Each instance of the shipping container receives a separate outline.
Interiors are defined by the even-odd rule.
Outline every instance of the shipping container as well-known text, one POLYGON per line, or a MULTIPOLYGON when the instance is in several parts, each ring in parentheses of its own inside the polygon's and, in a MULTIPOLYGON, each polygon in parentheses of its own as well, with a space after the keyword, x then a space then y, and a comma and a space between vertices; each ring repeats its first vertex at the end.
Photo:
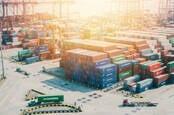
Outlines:
POLYGON ((109 58, 105 58, 105 59, 95 61, 91 64, 96 68, 97 67, 106 65, 111 63, 111 60, 109 58))
POLYGON ((174 72, 173 72, 171 73, 170 73, 168 81, 168 83, 173 84, 174 82, 174 72))
POLYGON ((118 68, 118 72, 121 73, 131 70, 132 70, 132 66, 131 65, 123 68, 118 68))
POLYGON ((116 49, 116 45, 113 43, 101 41, 95 40, 86 40, 78 39, 75 39, 71 40, 65 40, 64 43, 65 48, 66 46, 70 46, 71 48, 74 47, 74 49, 77 48, 81 48, 94 51, 99 51, 104 52, 112 50, 115 50, 116 49))
POLYGON ((141 51, 142 50, 150 48, 148 44, 140 44, 142 45, 138 45, 136 46, 137 50, 141 51))
POLYGON ((96 88, 105 88, 110 86, 117 82, 117 77, 117 69, 115 64, 110 64, 110 60, 111 59, 107 58, 107 54, 105 53, 93 51, 81 49, 74 49, 72 50, 68 50, 65 54, 65 69, 67 76, 68 74, 67 79, 70 79, 80 83, 89 85, 96 88))
POLYGON ((174 48, 172 48, 167 51, 171 54, 174 54, 174 48))
POLYGON ((124 79, 123 84, 123 88, 126 89, 127 89, 129 84, 140 81, 141 80, 141 76, 139 75, 134 75, 134 76, 124 79))
POLYGON ((31 57, 33 53, 32 50, 21 50, 23 51, 18 51, 18 57, 19 61, 25 60, 26 58, 31 57))
POLYGON ((147 69, 148 71, 152 71, 161 67, 162 66, 161 62, 157 62, 153 63, 149 65, 147 65, 147 69))
POLYGON ((137 50, 136 49, 133 49, 129 50, 132 55, 137 53, 137 50))
POLYGON ((120 56, 116 56, 111 58, 113 64, 114 63, 115 63, 126 59, 125 55, 118 55, 120 56))
POLYGON ((165 57, 165 61, 167 62, 174 61, 174 55, 171 54, 167 54, 165 57))
POLYGON ((116 50, 111 50, 104 52, 107 53, 109 58, 117 56, 123 54, 121 50, 119 49, 114 49, 116 50))
POLYGON ((126 56, 131 55, 131 52, 129 51, 123 51, 123 54, 126 56))
POLYGON ((134 54, 133 55, 133 59, 140 58, 140 53, 136 53, 134 54))
POLYGON ((136 91, 136 83, 134 82, 128 85, 128 90, 133 93, 137 92, 136 91))
POLYGON ((147 90, 152 88, 153 84, 153 79, 149 78, 144 80, 143 80, 139 82, 137 82, 136 88, 136 92, 139 93, 147 90))
POLYGON ((155 77, 159 75, 164 73, 165 72, 167 67, 165 66, 154 70, 150 72, 151 77, 155 77))
POLYGON ((145 54, 142 56, 148 60, 158 60, 159 58, 159 54, 157 53, 148 53, 150 54, 145 54))
POLYGON ((141 64, 140 63, 140 61, 138 60, 131 60, 133 66, 141 64))
POLYGON ((143 57, 145 54, 149 54, 154 52, 150 49, 152 48, 148 48, 148 49, 141 50, 140 52, 143 57))
POLYGON ((35 57, 30 57, 25 59, 25 63, 27 64, 39 61, 39 56, 33 56, 35 57))
POLYGON ((155 88, 157 88, 166 84, 169 77, 169 74, 161 74, 163 75, 156 76, 154 79, 154 83, 153 83, 155 88))
POLYGON ((103 38, 107 41, 119 43, 124 44, 132 45, 136 46, 137 45, 144 44, 147 42, 143 39, 130 38, 124 37, 118 37, 120 38, 113 37, 109 37, 107 36, 103 38))
POLYGON ((97 74, 101 74, 99 73, 105 74, 106 72, 106 74, 114 72, 116 75, 117 69, 116 65, 112 64, 106 64, 108 65, 101 66, 96 68, 96 70, 97 74))
POLYGON ((48 52, 49 50, 48 45, 37 45, 39 46, 34 46, 34 53, 37 54, 44 52, 48 52))
POLYGON ((131 60, 124 60, 114 63, 115 64, 118 66, 118 69, 124 68, 130 66, 132 66, 132 64, 131 60))
POLYGON ((172 62, 168 62, 167 65, 167 69, 174 68, 174 61, 170 61, 172 62))
POLYGON ((133 60, 134 59, 134 55, 127 55, 126 58, 128 60, 133 60))
POLYGON ((146 58, 136 58, 134 59, 140 61, 140 63, 142 63, 146 61, 146 58))
POLYGON ((118 80, 120 81, 125 79, 126 78, 131 76, 132 74, 132 70, 130 70, 122 73, 118 73, 118 80))

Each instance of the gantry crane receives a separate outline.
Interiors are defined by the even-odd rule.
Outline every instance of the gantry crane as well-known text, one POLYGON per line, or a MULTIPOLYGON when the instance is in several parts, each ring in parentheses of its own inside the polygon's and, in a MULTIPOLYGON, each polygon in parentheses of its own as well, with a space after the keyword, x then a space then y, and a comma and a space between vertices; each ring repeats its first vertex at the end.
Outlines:
POLYGON ((159 0, 159 20, 160 24, 164 24, 163 25, 167 23, 174 23, 174 0, 159 0))
MULTIPOLYGON (((2 23, 0 29, 4 28, 4 23, 7 22, 11 22, 11 26, 13 22, 23 22, 24 20, 24 23, 27 16, 28 16, 27 11, 27 6, 30 6, 32 10, 32 14, 31 14, 30 18, 34 16, 35 11, 35 7, 38 5, 47 4, 54 6, 52 7, 53 9, 53 13, 54 15, 58 4, 59 6, 59 10, 58 8, 59 14, 59 18, 62 18, 62 8, 63 10, 62 4, 67 4, 67 7, 69 7, 69 4, 71 4, 75 2, 72 0, 52 0, 48 1, 38 0, 26 0, 28 1, 24 0, 2 0, 2 2, 0 2, 0 6, 3 8, 1 9, 0 10, 2 10, 2 15, 3 13, 2 19, 2 23), (9 16, 8 12, 9 12, 8 10, 10 6, 12 7, 12 11, 10 11, 14 13, 13 14, 12 16, 9 16), (19 12, 22 12, 22 15, 19 14, 19 12), (22 9, 20 9, 20 6, 22 6, 22 9), (10 18, 13 17, 12 19, 10 18), (19 20, 20 19, 22 20, 19 20)), ((69 10, 68 12, 67 10, 67 15, 69 14, 69 10)), ((68 10, 70 9, 69 8, 67 8, 68 10)))

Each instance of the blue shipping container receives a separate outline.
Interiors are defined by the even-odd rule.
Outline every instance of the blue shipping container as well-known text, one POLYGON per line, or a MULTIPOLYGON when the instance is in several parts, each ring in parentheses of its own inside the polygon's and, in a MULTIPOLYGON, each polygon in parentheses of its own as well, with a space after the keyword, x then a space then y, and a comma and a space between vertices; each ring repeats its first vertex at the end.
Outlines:
POLYGON ((168 78, 168 83, 173 84, 174 82, 174 72, 170 73, 169 80, 168 78))
POLYGON ((141 76, 139 75, 134 75, 134 76, 127 78, 123 81, 123 85, 124 89, 127 89, 129 84, 134 83, 132 82, 137 82, 141 80, 141 76))
POLYGON ((152 88, 153 84, 153 79, 145 79, 145 80, 138 82, 136 86, 136 92, 139 93, 147 90, 152 88))
POLYGON ((108 58, 100 60, 98 60, 93 62, 94 67, 98 67, 106 65, 111 63, 111 60, 108 58))
POLYGON ((27 64, 39 61, 39 56, 33 56, 35 57, 30 57, 25 59, 25 63, 27 63, 27 64))
POLYGON ((115 64, 106 64, 108 65, 101 66, 96 68, 96 72, 102 73, 102 74, 114 72, 116 73, 117 68, 115 64))
POLYGON ((132 60, 132 64, 135 65, 139 65, 140 62, 137 60, 132 60))
POLYGON ((96 84, 96 87, 102 89, 107 88, 115 84, 114 82, 110 82, 106 83, 102 83, 96 84))
POLYGON ((145 54, 144 57, 148 60, 158 60, 159 58, 159 57, 158 53, 152 53, 148 54, 145 54))
POLYGON ((149 54, 154 52, 150 49, 152 48, 147 48, 149 49, 145 49, 140 51, 142 56, 144 56, 145 54, 149 54))
POLYGON ((157 88, 158 88, 166 84, 167 82, 168 81, 165 81, 161 82, 157 84, 155 82, 154 87, 157 88))
POLYGON ((124 68, 132 65, 132 64, 131 60, 122 60, 124 61, 120 61, 116 63, 115 63, 118 67, 119 68, 124 68))

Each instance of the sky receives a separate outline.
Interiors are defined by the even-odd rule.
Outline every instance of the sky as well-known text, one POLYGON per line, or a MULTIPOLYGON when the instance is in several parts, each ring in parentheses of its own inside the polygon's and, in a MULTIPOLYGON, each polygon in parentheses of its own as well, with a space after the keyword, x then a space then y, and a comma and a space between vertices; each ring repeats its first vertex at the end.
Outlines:
MULTIPOLYGON (((72 6, 68 9, 72 12, 70 13, 75 12, 82 17, 87 17, 93 15, 101 15, 106 12, 111 11, 113 8, 113 4, 111 4, 108 2, 113 0, 75 0, 75 4, 71 5, 72 6)), ((49 12, 49 13, 53 11, 52 7, 54 6, 51 5, 41 5, 34 10, 37 12, 49 12)), ((157 4, 157 0, 146 0, 147 2, 146 6, 151 7, 152 7, 152 10, 154 10, 158 8, 156 2, 157 4), (152 1, 152 4, 148 4, 148 1, 152 1)), ((67 12, 67 8, 65 4, 63 7, 63 14, 66 14, 67 12)), ((55 11, 58 16, 59 11, 59 7, 57 5, 55 11)), ((9 7, 9 14, 12 14, 12 7, 9 7)), ((27 8, 28 12, 31 12, 31 7, 28 6, 27 8)), ((0 5, 0 15, 2 15, 2 9, 0 5)), ((21 12, 22 8, 22 7, 19 7, 21 12)), ((44 0, 45 1, 51 1, 49 0, 44 0)), ((11 0, 9 1, 13 1, 15 0, 11 0)), ((42 0, 40 0, 40 1, 44 1, 42 0)), ((25 0, 28 1, 30 0, 25 0)), ((22 0, 18 0, 20 1, 22 0)), ((3 0, 0 0, 1 1, 3 0)))

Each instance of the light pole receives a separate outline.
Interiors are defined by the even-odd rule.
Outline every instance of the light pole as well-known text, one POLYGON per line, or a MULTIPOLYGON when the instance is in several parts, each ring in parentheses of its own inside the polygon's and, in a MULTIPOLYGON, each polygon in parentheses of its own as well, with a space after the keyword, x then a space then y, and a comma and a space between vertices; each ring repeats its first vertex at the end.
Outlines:
POLYGON ((4 63, 3 57, 2 46, 2 34, 0 37, 0 45, 1 57, 2 70, 2 79, 3 79, 7 78, 5 76, 4 63))

